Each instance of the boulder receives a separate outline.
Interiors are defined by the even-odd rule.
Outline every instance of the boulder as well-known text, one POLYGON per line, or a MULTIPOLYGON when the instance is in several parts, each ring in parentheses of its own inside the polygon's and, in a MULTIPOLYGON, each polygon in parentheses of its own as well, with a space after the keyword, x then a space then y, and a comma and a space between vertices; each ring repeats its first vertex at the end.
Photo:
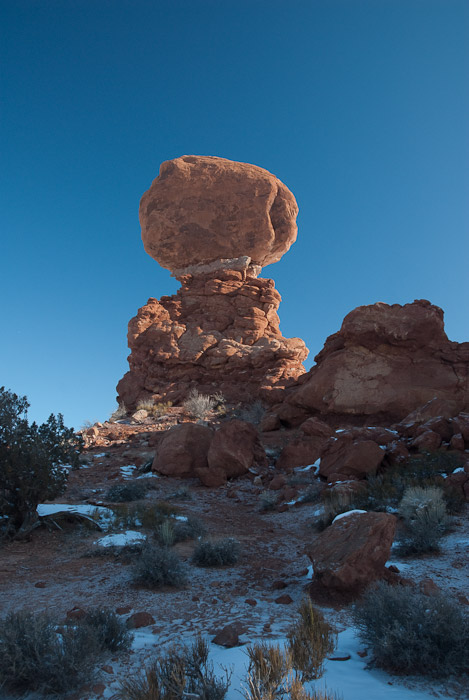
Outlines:
POLYGON ((442 440, 439 434, 431 430, 427 430, 422 433, 412 441, 411 445, 419 451, 422 452, 432 452, 437 450, 441 445, 442 440))
POLYGON ((384 458, 386 452, 372 440, 356 441, 350 436, 342 436, 329 441, 321 458, 319 474, 331 481, 333 475, 338 475, 342 478, 363 478, 369 474, 374 474, 384 458))
POLYGON ((457 343, 449 341, 444 330, 443 311, 426 300, 417 300, 403 306, 380 303, 359 307, 346 316, 339 332, 328 338, 323 349, 315 358, 316 364, 288 395, 287 403, 303 411, 304 416, 320 414, 324 418, 354 418, 381 425, 403 420, 405 416, 434 399, 450 407, 445 413, 440 405, 432 408, 437 411, 426 415, 422 422, 436 416, 450 417, 461 411, 469 410, 469 343, 457 343))
MULTIPOLYGON (((220 428, 216 431, 211 441, 207 456, 208 472, 213 472, 223 478, 223 483, 230 478, 242 476, 248 472, 251 467, 255 466, 268 467, 268 460, 259 438, 256 428, 251 424, 238 419, 233 419, 222 424, 220 428)), ((206 470, 198 471, 198 475, 205 484, 205 479, 209 478, 206 470)))
POLYGON ((215 265, 240 258, 250 258, 249 264, 261 267, 278 261, 296 239, 297 231, 296 219, 298 208, 294 196, 282 182, 266 170, 257 166, 216 157, 190 155, 163 162, 159 174, 141 200, 139 214, 142 231, 142 238, 146 252, 176 276, 186 273, 186 268, 215 265))
POLYGON ((323 437, 308 437, 304 436, 295 438, 284 447, 276 463, 276 468, 288 471, 290 471, 297 467, 306 466, 313 464, 321 457, 327 442, 327 439, 323 437))
POLYGON ((152 470, 167 476, 180 477, 195 477, 198 469, 207 468, 207 456, 214 431, 206 426, 192 423, 186 423, 175 426, 168 431, 161 441, 152 465, 152 470))
POLYGON ((334 430, 326 423, 320 419, 316 417, 310 417, 300 425, 300 431, 304 433, 307 436, 311 437, 315 437, 328 438, 334 435, 334 430))
POLYGON ((386 575, 385 564, 389 557, 397 520, 393 514, 368 512, 367 513, 354 513, 340 517, 330 526, 320 534, 314 543, 308 548, 307 553, 313 565, 314 579, 327 588, 350 593, 357 593, 374 581, 386 575))

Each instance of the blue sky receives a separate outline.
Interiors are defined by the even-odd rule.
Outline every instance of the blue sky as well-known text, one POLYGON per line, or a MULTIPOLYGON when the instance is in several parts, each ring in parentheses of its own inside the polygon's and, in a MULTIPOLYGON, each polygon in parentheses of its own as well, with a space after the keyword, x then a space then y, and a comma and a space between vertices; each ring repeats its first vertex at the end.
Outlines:
POLYGON ((85 420, 106 419, 115 406, 115 385, 127 369, 126 324, 148 297, 174 293, 178 283, 143 251, 138 220, 138 201, 158 173, 160 162, 185 154, 215 155, 259 165, 276 174, 294 193, 300 206, 298 241, 279 263, 265 268, 262 276, 273 277, 283 298, 280 308, 282 334, 302 337, 310 350, 309 366, 328 335, 338 330, 345 315, 356 306, 375 302, 404 303, 425 297, 445 310, 446 330, 451 340, 469 341, 469 207, 469 2, 463 0, 263 0, 1 0, 0 33, 1 87, 1 303, 0 384, 30 398, 30 417, 43 421, 49 413, 63 412, 67 424, 78 428, 85 420))

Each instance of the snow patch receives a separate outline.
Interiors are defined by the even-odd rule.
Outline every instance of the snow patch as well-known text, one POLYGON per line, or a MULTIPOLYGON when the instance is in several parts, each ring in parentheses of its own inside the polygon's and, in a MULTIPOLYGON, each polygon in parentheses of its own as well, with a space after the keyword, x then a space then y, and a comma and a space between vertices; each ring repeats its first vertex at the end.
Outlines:
POLYGON ((111 534, 97 540, 94 544, 104 547, 109 547, 113 546, 120 547, 138 542, 146 541, 146 536, 141 532, 129 530, 121 533, 111 534))
POLYGON ((353 514, 362 514, 367 512, 368 511, 358 509, 354 509, 340 514, 336 516, 332 522, 332 524, 337 521, 353 514))

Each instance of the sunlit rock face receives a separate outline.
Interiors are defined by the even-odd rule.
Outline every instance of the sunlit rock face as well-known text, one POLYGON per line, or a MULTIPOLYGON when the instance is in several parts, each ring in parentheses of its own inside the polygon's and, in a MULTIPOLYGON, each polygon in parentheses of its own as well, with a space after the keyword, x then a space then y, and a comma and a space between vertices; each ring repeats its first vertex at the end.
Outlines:
POLYGON ((281 299, 272 280, 257 278, 263 266, 278 261, 296 239, 296 219, 298 208, 293 194, 274 175, 256 166, 208 156, 184 156, 162 164, 159 175, 141 199, 140 218, 145 250, 182 282, 176 296, 149 299, 129 324, 130 370, 118 384, 119 402, 132 409, 139 399, 152 397, 157 400, 182 401, 193 387, 204 393, 222 392, 227 400, 247 402, 260 398, 273 401, 305 371, 302 363, 309 352, 299 338, 285 339, 280 332, 277 312, 281 299))
POLYGON ((346 316, 339 331, 327 339, 323 349, 315 358, 317 364, 299 380, 299 385, 290 392, 286 403, 279 409, 281 415, 289 413, 299 422, 310 415, 319 414, 340 419, 357 417, 366 422, 372 419, 383 423, 401 420, 408 414, 436 397, 452 404, 453 415, 469 409, 469 343, 449 342, 444 329, 443 310, 425 300, 418 300, 406 305, 380 303, 356 308, 346 316))

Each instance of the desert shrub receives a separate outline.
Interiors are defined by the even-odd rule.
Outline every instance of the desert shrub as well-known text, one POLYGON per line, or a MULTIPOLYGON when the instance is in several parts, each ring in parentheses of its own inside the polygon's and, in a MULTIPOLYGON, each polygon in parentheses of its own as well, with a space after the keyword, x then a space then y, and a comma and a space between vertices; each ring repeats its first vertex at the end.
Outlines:
POLYGON ((166 497, 170 500, 192 500, 192 494, 187 486, 182 486, 174 492, 166 497))
POLYGON ((195 418, 201 420, 205 419, 207 415, 216 405, 217 401, 213 396, 201 394, 194 388, 190 393, 188 398, 183 403, 183 408, 195 418))
POLYGON ((272 511, 276 506, 278 502, 278 494, 275 492, 266 490, 261 493, 259 499, 260 499, 259 508, 260 512, 265 512, 272 511))
POLYGON ((0 621, 0 686, 13 692, 26 692, 37 691, 56 694, 71 690, 87 679, 93 663, 89 660, 99 652, 99 645, 88 626, 65 627, 59 636, 56 622, 46 615, 20 612, 11 614, 0 621))
POLYGON ((86 615, 80 622, 81 625, 88 626, 99 648, 103 651, 109 651, 116 652, 126 650, 130 648, 133 636, 126 626, 125 622, 119 618, 115 612, 105 608, 98 608, 89 611, 86 615))
MULTIPOLYGON (((403 496, 406 489, 413 486, 428 487, 434 486, 441 487, 445 486, 444 476, 463 464, 463 456, 457 452, 435 452, 412 456, 402 464, 387 468, 377 475, 370 475, 364 480, 365 490, 354 497, 353 507, 369 510, 384 511, 397 508, 403 496)), ((456 512, 460 509, 463 502, 462 494, 453 489, 444 488, 444 497, 450 512, 456 512)))
POLYGON ((161 546, 167 547, 171 547, 175 542, 175 535, 173 523, 166 519, 158 527, 156 531, 156 535, 157 539, 161 546))
POLYGON ((136 480, 132 481, 127 481, 123 483, 116 484, 109 489, 106 495, 106 500, 116 503, 123 502, 129 502, 141 499, 145 497, 148 487, 142 480, 136 480))
POLYGON ((240 544, 235 538, 226 538, 218 541, 202 540, 196 547, 193 554, 192 560, 197 566, 206 567, 232 565, 238 561, 240 552, 240 544))
POLYGON ((324 690, 307 691, 303 685, 302 674, 295 666, 294 660, 290 650, 276 645, 270 645, 264 641, 247 647, 247 653, 249 660, 246 682, 241 691, 246 700, 274 700, 278 699, 301 700, 338 700, 338 695, 324 690))
POLYGON ((317 503, 321 499, 321 495, 323 490, 323 485, 319 482, 314 482, 308 485, 304 492, 300 496, 300 501, 303 503, 317 503))
POLYGON ((175 520, 173 526, 176 543, 205 536, 207 531, 205 526, 202 521, 195 517, 190 516, 185 520, 175 520))
POLYGON ((156 503, 138 503, 130 505, 124 503, 112 506, 113 516, 113 527, 116 529, 129 528, 141 528, 155 531, 167 518, 180 512, 178 508, 169 504, 164 501, 160 501, 156 503))
POLYGON ((398 536, 399 548, 402 553, 408 554, 435 551, 439 550, 439 541, 448 529, 451 520, 448 515, 442 489, 435 487, 424 487, 414 486, 407 488, 399 505, 399 513, 403 520, 398 536))
POLYGON ((213 664, 208 660, 209 650, 208 643, 199 635, 192 644, 179 647, 173 646, 158 658, 152 666, 146 670, 142 676, 124 681, 121 685, 116 697, 122 700, 181 700, 188 697, 203 700, 224 700, 230 684, 230 674, 224 669, 224 676, 215 675, 213 664))
POLYGON ((313 607, 309 599, 303 599, 299 609, 299 618, 288 632, 288 647, 291 657, 293 667, 299 676, 302 682, 309 681, 320 677, 323 672, 323 665, 326 658, 334 649, 336 645, 336 634, 319 610, 313 607))
POLYGON ((159 588, 164 586, 181 587, 186 583, 187 579, 186 567, 175 553, 171 550, 165 547, 156 546, 149 543, 144 546, 140 555, 135 561, 133 568, 133 578, 134 582, 153 589, 159 588))
POLYGON ((322 490, 321 497, 324 506, 322 514, 312 523, 313 528, 318 531, 322 531, 330 525, 337 515, 359 507, 355 505, 356 498, 351 492, 333 488, 329 489, 327 488, 322 490))
POLYGON ((171 401, 165 402, 156 402, 153 400, 140 400, 136 406, 136 410, 145 410, 151 416, 155 418, 161 417, 167 414, 172 406, 173 405, 171 401))
POLYGON ((128 414, 128 412, 124 404, 120 404, 117 409, 116 408, 109 418, 109 422, 111 422, 112 423, 126 418, 128 414))
POLYGON ((371 647, 375 663, 379 666, 391 671, 410 674, 416 673, 433 676, 443 676, 467 672, 469 665, 469 615, 457 601, 450 598, 445 594, 427 596, 408 587, 394 586, 381 582, 366 592, 354 610, 354 618, 363 642, 371 647))
POLYGON ((39 426, 34 422, 29 424, 27 417, 28 402, 26 397, 20 397, 2 387, 0 391, 0 536, 17 536, 29 532, 38 522, 36 507, 43 500, 52 500, 64 491, 67 479, 66 466, 77 467, 79 455, 83 445, 82 439, 74 433, 73 429, 65 428, 62 414, 51 415, 45 423, 39 426))
POLYGON ((266 410, 261 400, 257 400, 252 403, 237 407, 233 412, 233 417, 237 418, 246 422, 258 425, 262 420, 265 414, 266 410))
POLYGON ((265 642, 260 642, 249 646, 246 651, 249 659, 247 678, 247 684, 244 688, 244 697, 248 700, 271 700, 288 692, 288 685, 292 675, 292 661, 289 652, 277 645, 271 645, 265 642))

